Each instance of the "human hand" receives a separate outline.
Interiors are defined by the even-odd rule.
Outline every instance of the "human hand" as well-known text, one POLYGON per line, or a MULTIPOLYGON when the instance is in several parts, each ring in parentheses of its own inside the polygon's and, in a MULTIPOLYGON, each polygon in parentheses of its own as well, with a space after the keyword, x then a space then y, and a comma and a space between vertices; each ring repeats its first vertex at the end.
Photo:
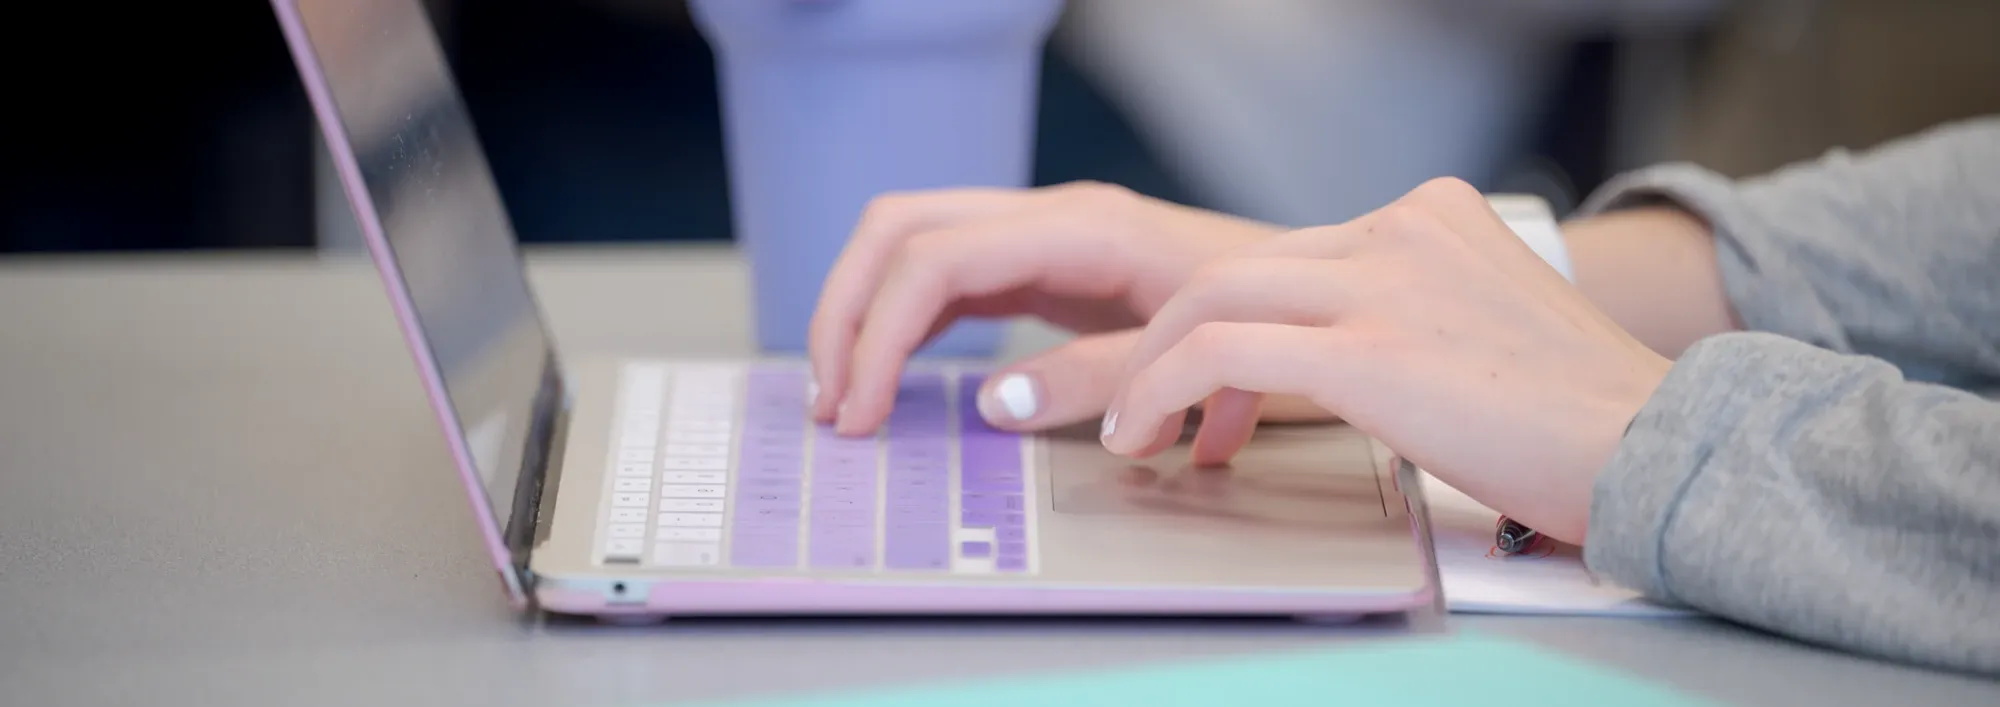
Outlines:
POLYGON ((1209 400, 1195 444, 1209 459, 1225 458, 1247 439, 1258 394, 1303 395, 1466 494, 1561 541, 1583 542, 1594 477, 1613 455, 1625 428, 1664 378, 1672 363, 1629 336, 1524 244, 1471 185, 1438 179, 1373 213, 1343 225, 1295 231, 1203 266, 1155 315, 1132 350, 1119 391, 1104 421, 1104 445, 1114 453, 1146 457, 1176 442, 1188 407, 1209 400))
POLYGON ((1037 430, 1101 416, 1140 327, 1201 264, 1282 233, 1280 228, 1148 198, 1114 186, 1079 183, 1029 190, 963 189, 885 196, 869 206, 830 274, 811 325, 809 347, 818 393, 812 413, 845 435, 874 431, 890 412, 901 371, 910 354, 960 317, 1035 316, 1083 336, 1059 348, 996 372, 982 396, 982 412, 999 427, 1037 430))

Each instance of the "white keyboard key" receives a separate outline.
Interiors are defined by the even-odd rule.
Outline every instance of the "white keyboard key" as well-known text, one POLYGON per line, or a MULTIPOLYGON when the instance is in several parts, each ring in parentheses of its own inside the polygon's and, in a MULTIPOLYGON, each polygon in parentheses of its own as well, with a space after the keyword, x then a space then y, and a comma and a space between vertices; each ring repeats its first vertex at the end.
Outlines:
POLYGON ((669 471, 721 471, 728 469, 728 462, 727 458, 702 457, 668 457, 663 460, 662 468, 669 471))
POLYGON ((661 500, 659 510, 663 512, 709 512, 718 513, 724 511, 724 501, 717 499, 704 499, 670 498, 661 500))
POLYGON ((613 508, 608 519, 613 523, 644 523, 647 514, 645 508, 613 508))
POLYGON ((667 513, 659 515, 659 525, 666 527, 696 527, 717 528, 721 527, 723 516, 718 513, 667 513))
POLYGON ((707 444, 726 445, 732 441, 732 435, 728 432, 686 431, 675 430, 668 433, 666 440, 669 445, 680 444, 707 444))
POLYGON ((624 389, 626 393, 636 398, 651 392, 655 398, 666 390, 666 382, 664 376, 642 375, 634 375, 628 374, 624 381, 624 389))
POLYGON ((722 537, 720 528, 662 526, 658 531, 656 538, 662 541, 719 541, 722 537))
POLYGON ((719 471, 667 471, 662 476, 663 482, 669 484, 699 484, 710 485, 726 483, 727 472, 719 471))
POLYGON ((678 384, 677 389, 713 389, 718 388, 733 389, 737 380, 735 367, 715 365, 704 365, 702 366, 677 366, 675 371, 678 384))
POLYGON ((723 432, 730 432, 733 426, 731 421, 727 420, 670 420, 669 425, 669 435, 676 431, 723 432))
POLYGON ((661 446, 660 436, 656 434, 647 434, 645 435, 634 435, 622 436, 618 438, 617 445, 621 450, 634 449, 641 449, 657 453, 661 446))
POLYGON ((719 499, 725 497, 725 487, 720 485, 670 485, 662 485, 661 497, 666 498, 692 498, 719 499))
POLYGON ((613 493, 613 506, 617 508, 646 508, 650 501, 648 494, 640 493, 613 493))
POLYGON ((614 492, 632 492, 645 493, 651 490, 651 478, 644 477, 615 478, 614 487, 614 492))
POLYGON ((617 468, 617 475, 621 477, 643 477, 650 478, 653 474, 653 465, 648 462, 620 462, 617 468))
POLYGON ((619 461, 623 463, 643 463, 650 464, 654 459, 655 450, 649 447, 632 448, 628 447, 620 450, 619 461))
POLYGON ((631 539, 635 538, 644 539, 646 527, 643 523, 633 523, 629 524, 613 524, 608 527, 608 537, 615 539, 631 539))
POLYGON ((728 432, 733 430, 734 416, 727 412, 676 412, 670 419, 668 426, 670 436, 673 431, 682 431, 701 430, 705 427, 720 426, 719 431, 728 432))
POLYGON ((643 539, 613 539, 606 542, 605 556, 607 560, 637 560, 642 552, 643 544, 643 539))
POLYGON ((633 370, 628 369, 624 374, 624 382, 627 390, 640 391, 651 389, 664 389, 667 377, 664 369, 655 369, 633 370))
POLYGON ((721 431, 729 431, 733 429, 734 417, 730 411, 726 410, 676 411, 670 419, 669 426, 670 430, 690 430, 699 429, 703 426, 711 426, 718 425, 723 426, 721 431))
POLYGON ((659 443, 659 435, 657 429, 651 426, 624 429, 619 439, 622 447, 656 447, 659 443))
POLYGON ((662 450, 664 454, 671 456, 710 457, 727 457, 730 453, 728 446, 717 444, 682 444, 670 443, 662 450))
POLYGON ((720 548, 718 543, 676 543, 657 544, 654 551, 654 564, 664 566, 684 567, 691 566, 713 566, 719 562, 720 548))
POLYGON ((654 376, 630 376, 625 380, 624 392, 634 399, 657 398, 666 391, 666 382, 664 377, 654 376))
POLYGON ((629 379, 643 377, 648 377, 664 379, 667 372, 667 364, 659 362, 631 361, 623 364, 621 373, 629 379))

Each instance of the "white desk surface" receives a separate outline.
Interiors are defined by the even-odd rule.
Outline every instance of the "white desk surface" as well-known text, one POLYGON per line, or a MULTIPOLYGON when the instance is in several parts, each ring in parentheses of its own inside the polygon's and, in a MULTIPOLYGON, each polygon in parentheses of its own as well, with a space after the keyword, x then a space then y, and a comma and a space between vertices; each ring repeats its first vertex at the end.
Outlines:
MULTIPOLYGON (((985 621, 785 621, 674 623, 639 630, 580 623, 536 626, 518 623, 502 603, 374 274, 363 262, 294 254, 28 258, 0 259, 0 705, 598 705, 661 703, 1033 671, 1368 640, 1390 629, 1308 626, 1285 622, 985 621)), ((1535 641, 1737 705, 2000 705, 2000 684, 1846 656, 1716 622, 1454 617, 1449 625, 1535 641)), ((533 276, 563 350, 733 355, 751 350, 742 268, 729 251, 711 248, 542 250, 531 255, 533 276)), ((1053 341, 1043 332, 1024 337, 1023 349, 1053 341)))

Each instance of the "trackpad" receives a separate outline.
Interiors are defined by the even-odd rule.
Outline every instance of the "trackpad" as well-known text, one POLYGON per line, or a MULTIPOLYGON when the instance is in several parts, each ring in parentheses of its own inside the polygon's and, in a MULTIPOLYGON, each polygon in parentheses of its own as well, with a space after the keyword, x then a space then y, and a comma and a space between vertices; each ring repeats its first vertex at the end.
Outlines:
POLYGON ((1052 508, 1059 513, 1074 515, 1174 516, 1284 527, 1351 525, 1357 519, 1389 516, 1368 440, 1350 427, 1335 425, 1260 428, 1255 440, 1224 467, 1197 467, 1191 464, 1185 442, 1148 460, 1130 460, 1104 452, 1092 429, 1086 434, 1065 431, 1048 437, 1048 460, 1052 483, 1052 508))

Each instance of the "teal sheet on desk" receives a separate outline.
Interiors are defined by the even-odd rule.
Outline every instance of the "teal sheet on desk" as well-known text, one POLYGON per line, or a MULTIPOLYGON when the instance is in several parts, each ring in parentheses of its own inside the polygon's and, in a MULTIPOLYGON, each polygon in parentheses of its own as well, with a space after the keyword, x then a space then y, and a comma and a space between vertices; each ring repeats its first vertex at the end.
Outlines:
POLYGON ((1330 649, 1232 657, 1204 662, 1181 661, 1090 673, 1039 674, 946 685, 722 703, 730 707, 1164 707, 1228 705, 1246 707, 1326 707, 1330 705, 1466 705, 1478 707, 1690 707, 1712 703, 1525 643, 1474 635, 1360 643, 1330 649))

